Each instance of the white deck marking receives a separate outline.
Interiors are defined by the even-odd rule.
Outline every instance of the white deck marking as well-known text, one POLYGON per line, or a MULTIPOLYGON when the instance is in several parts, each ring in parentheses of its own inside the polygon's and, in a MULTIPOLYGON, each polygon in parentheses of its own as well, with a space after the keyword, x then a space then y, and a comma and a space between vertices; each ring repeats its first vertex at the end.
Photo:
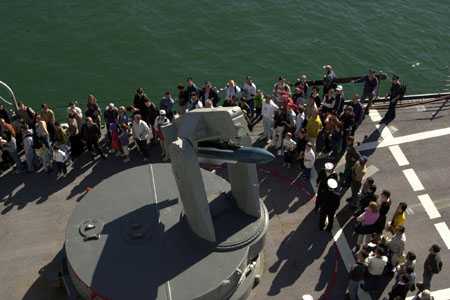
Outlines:
MULTIPOLYGON (((399 137, 394 137, 390 138, 387 132, 386 127, 384 127, 382 133, 381 132, 382 140, 380 141, 375 141, 361 144, 358 148, 359 151, 363 151, 372 149, 377 148, 390 147, 388 146, 399 145, 405 143, 409 143, 443 136, 450 135, 450 127, 427 131, 417 133, 403 136, 399 137)), ((380 129, 382 126, 377 125, 380 129)))
POLYGON ((391 125, 392 126, 387 127, 389 128, 391 133, 394 133, 400 130, 396 127, 391 125))
POLYGON ((417 176, 415 171, 411 168, 409 169, 403 170, 404 175, 408 181, 414 191, 419 191, 424 190, 424 188, 421 182, 417 176))
POLYGON ((155 200, 156 207, 158 203, 158 198, 157 196, 155 180, 153 168, 151 164, 150 163, 150 168, 152 179, 153 188, 155 200))
POLYGON ((167 281, 166 288, 167 298, 168 300, 172 300, 173 298, 172 299, 171 288, 170 281, 167 281))
POLYGON ((371 109, 370 111, 369 109, 369 115, 370 119, 374 122, 379 122, 382 118, 378 111, 379 110, 375 110, 371 109))
POLYGON ((337 246, 341 257, 348 272, 349 272, 352 266, 355 262, 355 260, 352 252, 347 241, 344 232, 343 234, 343 229, 335 222, 337 226, 333 226, 336 228, 336 233, 334 229, 333 232, 333 240, 335 241, 336 245, 337 246))
MULTIPOLYGON (((151 176, 152 180, 154 193, 155 200, 155 204, 156 210, 158 210, 158 200, 155 180, 153 168, 151 163, 150 165, 151 176)), ((173 298, 172 299, 171 289, 170 280, 168 280, 165 285, 165 287, 167 298, 168 300, 172 300, 173 298)), ((157 211, 158 218, 158 223, 160 223, 160 216, 159 211, 157 211)))
POLYGON ((448 249, 450 249, 450 230, 446 223, 445 222, 441 222, 441 223, 434 224, 437 230, 441 237, 448 249))
MULTIPOLYGON (((333 239, 339 251, 342 260, 346 268, 347 272, 349 272, 351 268, 355 263, 355 259, 347 241, 344 233, 338 222, 334 222, 334 227, 332 231, 333 233, 333 239)), ((369 294, 365 291, 359 287, 358 292, 358 298, 361 300, 370 300, 372 299, 369 294)), ((343 226, 345 229, 346 224, 353 220, 350 218, 343 226)))
POLYGON ((398 145, 394 145, 396 146, 390 146, 389 149, 394 157, 399 166, 404 166, 409 165, 409 162, 401 149, 398 145))
POLYGON ((450 135, 450 127, 445 127, 447 128, 436 129, 412 134, 394 138, 393 142, 389 141, 383 141, 381 144, 382 147, 391 142, 391 145, 397 144, 401 144, 406 143, 419 141, 432 138, 448 135, 450 135))
MULTIPOLYGON (((450 299, 450 288, 446 288, 448 289, 436 290, 438 291, 432 291, 431 294, 433 296, 434 300, 446 300, 450 299)), ((412 297, 407 297, 406 300, 410 300, 414 299, 414 296, 410 296, 412 297)))
POLYGON ((426 109, 425 105, 418 105, 416 108, 418 112, 425 112, 426 110, 426 109))
POLYGON ((441 216, 436 207, 434 203, 428 194, 421 194, 423 195, 418 195, 418 198, 429 217, 431 219, 440 218, 441 216))
POLYGON ((376 127, 380 133, 381 135, 382 142, 388 140, 393 140, 394 138, 390 130, 387 126, 383 124, 378 124, 380 125, 376 125, 376 127))

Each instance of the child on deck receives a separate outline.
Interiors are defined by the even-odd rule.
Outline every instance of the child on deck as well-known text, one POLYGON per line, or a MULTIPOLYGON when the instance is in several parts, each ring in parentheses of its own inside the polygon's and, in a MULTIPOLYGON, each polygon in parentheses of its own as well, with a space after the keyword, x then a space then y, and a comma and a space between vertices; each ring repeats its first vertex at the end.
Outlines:
POLYGON ((36 141, 34 145, 36 155, 38 156, 42 163, 44 170, 47 174, 51 172, 51 155, 49 150, 45 144, 38 141, 36 141))
POLYGON ((65 176, 67 173, 67 168, 66 166, 67 154, 57 145, 56 144, 53 148, 53 160, 56 166, 57 170, 57 175, 58 175, 62 172, 65 176))
POLYGON ((124 162, 128 162, 130 161, 129 154, 129 133, 128 126, 126 123, 122 123, 120 126, 119 134, 118 136, 122 150, 124 161, 124 162))
POLYGON ((115 123, 110 123, 110 128, 109 126, 111 137, 111 148, 114 153, 118 156, 120 155, 121 145, 119 138, 119 132, 118 125, 115 123))

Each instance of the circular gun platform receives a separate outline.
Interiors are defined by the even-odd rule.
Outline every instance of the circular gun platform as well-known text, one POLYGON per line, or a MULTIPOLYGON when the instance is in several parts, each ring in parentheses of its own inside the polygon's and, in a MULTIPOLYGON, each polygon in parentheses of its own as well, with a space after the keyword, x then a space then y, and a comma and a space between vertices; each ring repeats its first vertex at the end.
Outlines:
POLYGON ((182 205, 170 164, 152 164, 133 168, 111 176, 93 189, 76 208, 69 220, 66 232, 65 250, 70 277, 73 285, 82 298, 87 299, 93 298, 114 300, 127 299, 227 299, 234 294, 242 280, 242 272, 258 255, 262 248, 268 224, 268 215, 263 203, 261 217, 257 218, 246 215, 236 207, 230 193, 230 184, 223 178, 203 170, 202 175, 216 232, 217 243, 209 243, 194 235, 183 215, 182 205))

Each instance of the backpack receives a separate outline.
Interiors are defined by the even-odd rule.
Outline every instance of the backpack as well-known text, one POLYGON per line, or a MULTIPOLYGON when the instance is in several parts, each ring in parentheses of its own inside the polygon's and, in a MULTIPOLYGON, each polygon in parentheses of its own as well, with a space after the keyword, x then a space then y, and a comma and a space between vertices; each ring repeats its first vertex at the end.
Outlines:
POLYGON ((401 87, 401 89, 400 93, 401 97, 399 98, 403 98, 403 97, 406 93, 407 86, 405 85, 407 84, 402 84, 401 87))
POLYGON ((437 261, 436 267, 438 268, 434 269, 433 268, 433 273, 436 274, 440 273, 442 269, 443 265, 442 261, 440 259, 438 263, 437 261))

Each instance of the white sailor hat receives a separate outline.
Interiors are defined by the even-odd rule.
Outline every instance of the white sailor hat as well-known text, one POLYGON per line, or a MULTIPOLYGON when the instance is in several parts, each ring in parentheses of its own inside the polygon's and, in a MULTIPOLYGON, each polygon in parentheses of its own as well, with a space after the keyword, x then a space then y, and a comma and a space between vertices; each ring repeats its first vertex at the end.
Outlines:
POLYGON ((338 186, 338 181, 337 183, 336 179, 332 178, 330 178, 327 180, 327 184, 330 189, 336 189, 338 186))
POLYGON ((159 112, 160 115, 166 115, 166 111, 163 109, 162 108, 159 112))
POLYGON ((325 168, 325 170, 329 171, 333 170, 334 166, 335 165, 331 162, 326 162, 324 166, 325 168))
POLYGON ((342 91, 343 90, 343 86, 341 85, 337 85, 336 90, 337 91, 342 91))

